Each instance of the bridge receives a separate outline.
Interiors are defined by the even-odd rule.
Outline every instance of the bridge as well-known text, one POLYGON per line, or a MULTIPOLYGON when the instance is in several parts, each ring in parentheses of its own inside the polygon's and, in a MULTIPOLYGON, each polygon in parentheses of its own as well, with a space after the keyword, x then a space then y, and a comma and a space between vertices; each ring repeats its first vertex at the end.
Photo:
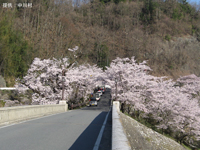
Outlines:
POLYGON ((49 105, 40 105, 24 106, 0 108, 0 150, 77 150, 128 150, 132 149, 137 150, 147 150, 164 149, 169 150, 173 149, 180 150, 186 149, 171 139, 164 136, 148 128, 129 117, 123 114, 119 110, 119 102, 117 101, 112 102, 111 99, 109 90, 107 90, 99 102, 98 106, 90 107, 85 107, 81 109, 68 110, 67 104, 49 105))
POLYGON ((26 106, 12 107, 0 108, 0 149, 5 150, 64 150, 68 149, 73 150, 91 150, 89 149, 98 150, 104 150, 117 149, 121 146, 126 149, 130 149, 130 147, 126 147, 127 141, 126 137, 123 133, 122 127, 119 121, 119 117, 117 111, 118 103, 111 104, 110 90, 107 90, 99 102, 97 107, 95 106, 89 107, 85 107, 81 109, 69 110, 66 109, 66 105, 54 105, 26 106), (113 105, 115 107, 113 110, 113 105), (122 142, 120 145, 120 141, 122 142))

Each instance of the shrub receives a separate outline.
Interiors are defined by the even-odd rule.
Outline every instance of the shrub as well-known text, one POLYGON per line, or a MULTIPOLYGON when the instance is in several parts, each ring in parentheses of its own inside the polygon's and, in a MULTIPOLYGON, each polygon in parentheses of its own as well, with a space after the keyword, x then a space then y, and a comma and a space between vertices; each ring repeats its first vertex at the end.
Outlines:
POLYGON ((6 102, 5 102, 2 100, 0 100, 0 107, 4 107, 6 102))
POLYGON ((171 36, 167 34, 165 37, 165 40, 170 41, 171 40, 171 36))

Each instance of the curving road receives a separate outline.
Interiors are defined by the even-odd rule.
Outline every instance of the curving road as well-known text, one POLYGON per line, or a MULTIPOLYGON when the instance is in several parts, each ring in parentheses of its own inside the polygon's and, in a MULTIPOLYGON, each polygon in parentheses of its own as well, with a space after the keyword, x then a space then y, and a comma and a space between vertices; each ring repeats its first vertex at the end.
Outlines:
POLYGON ((99 102, 97 107, 86 107, 82 109, 69 111, 64 113, 58 114, 36 119, 21 123, 0 128, 0 149, 5 150, 68 150, 92 150, 97 142, 100 141, 96 147, 100 150, 110 150, 111 148, 112 119, 112 115, 110 109, 110 92, 111 91, 107 90, 99 102), (102 126, 108 113, 109 114, 103 131, 102 138, 98 139, 100 131, 102 130, 102 126))

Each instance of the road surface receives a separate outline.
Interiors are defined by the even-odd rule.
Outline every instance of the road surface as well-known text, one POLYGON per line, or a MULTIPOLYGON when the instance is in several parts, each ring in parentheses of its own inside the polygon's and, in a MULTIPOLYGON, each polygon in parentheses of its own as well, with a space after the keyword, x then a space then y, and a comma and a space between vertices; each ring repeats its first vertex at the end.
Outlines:
POLYGON ((99 150, 111 150, 111 143, 112 121, 112 115, 110 109, 110 92, 106 91, 101 100, 99 101, 98 106, 88 107, 81 109, 74 110, 59 114, 44 117, 13 125, 1 127, 0 130, 0 149, 3 150, 68 150, 92 150, 97 142, 99 136, 102 129, 103 122, 104 122, 107 115, 108 115, 106 124, 101 138, 98 146, 97 146, 99 150))

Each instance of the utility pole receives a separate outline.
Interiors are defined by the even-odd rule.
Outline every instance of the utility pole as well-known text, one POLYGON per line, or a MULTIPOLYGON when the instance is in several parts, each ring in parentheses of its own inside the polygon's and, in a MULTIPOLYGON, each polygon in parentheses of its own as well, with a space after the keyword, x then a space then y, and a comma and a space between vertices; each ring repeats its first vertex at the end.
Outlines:
POLYGON ((59 102, 59 104, 66 104, 66 101, 64 99, 64 86, 65 78, 64 78, 66 70, 64 68, 62 71, 62 98, 59 102))
POLYGON ((117 78, 115 78, 115 80, 116 92, 115 93, 116 97, 115 101, 117 101, 117 78))
POLYGON ((64 79, 65 73, 65 72, 66 71, 62 70, 62 100, 64 100, 64 85, 65 77, 64 79))

